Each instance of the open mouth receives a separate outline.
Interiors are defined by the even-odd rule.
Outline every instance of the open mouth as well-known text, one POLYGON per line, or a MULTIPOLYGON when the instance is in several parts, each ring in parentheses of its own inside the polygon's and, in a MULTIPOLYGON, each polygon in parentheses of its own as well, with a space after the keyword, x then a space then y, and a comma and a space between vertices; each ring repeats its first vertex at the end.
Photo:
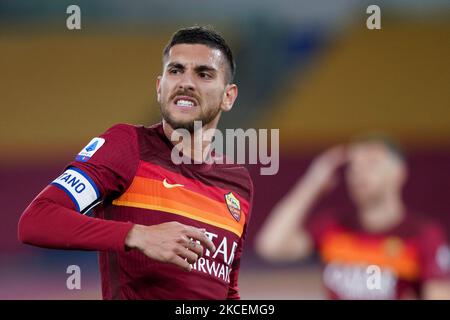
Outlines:
POLYGON ((186 108, 191 108, 197 106, 197 104, 196 100, 191 97, 183 96, 179 96, 174 99, 174 104, 179 107, 186 108))

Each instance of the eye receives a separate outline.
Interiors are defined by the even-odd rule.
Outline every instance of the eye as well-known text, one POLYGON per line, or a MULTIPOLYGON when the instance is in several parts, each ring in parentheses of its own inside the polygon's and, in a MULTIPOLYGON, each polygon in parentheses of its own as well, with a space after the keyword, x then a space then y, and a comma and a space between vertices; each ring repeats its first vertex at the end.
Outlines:
POLYGON ((199 74, 200 78, 206 79, 210 79, 212 78, 211 75, 205 72, 200 72, 199 74))
POLYGON ((175 74, 175 75, 180 73, 180 69, 176 68, 173 68, 169 70, 170 75, 171 74, 175 74))

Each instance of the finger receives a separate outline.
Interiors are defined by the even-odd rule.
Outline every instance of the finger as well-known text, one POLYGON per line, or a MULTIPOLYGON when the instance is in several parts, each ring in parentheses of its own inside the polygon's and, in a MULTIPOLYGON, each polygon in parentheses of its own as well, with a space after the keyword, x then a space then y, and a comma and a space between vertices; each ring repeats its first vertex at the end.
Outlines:
POLYGON ((344 164, 347 160, 348 162, 348 148, 345 146, 341 146, 337 147, 339 148, 337 152, 339 154, 335 157, 337 157, 337 162, 340 164, 338 165, 344 164))
POLYGON ((181 268, 186 271, 190 271, 189 272, 192 270, 192 266, 189 263, 189 262, 177 255, 175 255, 167 262, 173 264, 181 268))
POLYGON ((198 255, 194 252, 180 245, 176 248, 175 253, 180 257, 187 260, 190 264, 196 263, 198 259, 198 255))
POLYGON ((187 230, 187 236, 192 238, 201 242, 202 245, 212 252, 214 252, 216 249, 212 241, 208 238, 203 230, 193 227, 188 227, 187 230))
POLYGON ((346 150, 344 146, 336 146, 326 152, 323 159, 330 165, 331 165, 333 169, 335 169, 346 163, 348 158, 346 150))
POLYGON ((338 145, 325 152, 326 158, 336 161, 343 159, 345 155, 345 147, 340 145, 338 145))
POLYGON ((200 242, 187 237, 183 235, 180 240, 179 243, 190 250, 194 252, 201 257, 202 255, 203 257, 203 247, 200 242))
POLYGON ((186 243, 185 241, 184 246, 195 253, 200 257, 203 256, 203 250, 204 250, 203 246, 199 242, 192 239, 188 239, 187 237, 186 243))

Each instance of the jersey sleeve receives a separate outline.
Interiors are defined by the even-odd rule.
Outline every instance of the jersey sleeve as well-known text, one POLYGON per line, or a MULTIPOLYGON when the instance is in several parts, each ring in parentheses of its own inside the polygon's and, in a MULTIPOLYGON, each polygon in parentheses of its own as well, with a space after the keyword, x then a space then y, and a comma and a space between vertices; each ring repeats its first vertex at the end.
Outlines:
POLYGON ((100 219, 84 215, 92 206, 106 198, 118 195, 128 187, 137 169, 139 158, 137 139, 137 134, 133 126, 125 125, 116 125, 100 136, 93 139, 80 151, 75 160, 66 166, 65 171, 41 192, 24 211, 19 221, 18 232, 19 239, 25 243, 48 248, 92 250, 125 250, 124 241, 133 224, 129 222, 121 222, 100 219))
POLYGON ((114 198, 123 193, 130 184, 137 170, 139 159, 139 151, 136 130, 132 125, 120 124, 112 127, 103 134, 93 139, 80 151, 75 160, 68 165, 65 172, 52 183, 65 191, 72 198, 82 211, 91 206, 93 202, 110 197, 114 198), (75 177, 80 179, 85 182, 86 188, 73 183, 75 177))
POLYGON ((235 258, 233 261, 232 267, 232 271, 230 273, 230 281, 228 291, 227 299, 230 300, 239 300, 240 298, 239 288, 238 284, 238 280, 240 265, 241 256, 243 251, 243 243, 244 239, 242 238, 241 238, 238 245, 237 250, 236 248, 235 258))
POLYGON ((435 279, 443 279, 450 280, 450 251, 447 237, 446 237, 444 232, 440 226, 434 223, 430 223, 424 227, 419 245, 420 245, 421 277, 421 281, 425 281, 435 279))
POLYGON ((252 181, 249 175, 250 187, 250 191, 249 212, 246 218, 246 221, 242 235, 239 242, 236 250, 235 257, 232 264, 232 270, 230 273, 230 280, 227 298, 229 300, 239 300, 240 298, 239 287, 238 282, 240 266, 241 257, 243 252, 243 248, 247 233, 247 229, 250 221, 251 215, 251 211, 253 207, 253 197, 254 189, 252 181))

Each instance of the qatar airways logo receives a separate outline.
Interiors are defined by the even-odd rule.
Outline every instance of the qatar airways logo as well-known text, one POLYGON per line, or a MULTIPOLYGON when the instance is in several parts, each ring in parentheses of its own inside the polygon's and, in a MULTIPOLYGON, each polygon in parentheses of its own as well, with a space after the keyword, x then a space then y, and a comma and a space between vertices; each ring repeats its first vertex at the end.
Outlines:
POLYGON ((219 130, 214 128, 204 130, 201 121, 194 121, 194 130, 192 133, 185 129, 175 129, 171 135, 171 140, 174 144, 171 154, 171 160, 175 165, 183 164, 262 164, 260 171, 261 175, 275 175, 279 169, 279 129, 271 129, 269 138, 269 130, 265 129, 248 129, 244 131, 243 129, 226 129, 224 134, 219 130), (226 146, 226 156, 222 156, 225 152, 224 146, 226 146), (193 155, 193 158, 185 155, 193 155))
MULTIPOLYGON (((232 270, 231 266, 233 262, 238 244, 235 240, 230 244, 226 236, 219 240, 218 235, 210 232, 205 232, 208 238, 214 243, 216 247, 216 251, 212 254, 209 250, 205 249, 205 253, 204 256, 199 258, 196 263, 192 264, 192 270, 194 270, 208 274, 219 279, 228 283, 230 282, 230 274, 232 270), (220 244, 216 244, 220 241, 220 244)), ((197 243, 201 243, 198 240, 197 243)))

